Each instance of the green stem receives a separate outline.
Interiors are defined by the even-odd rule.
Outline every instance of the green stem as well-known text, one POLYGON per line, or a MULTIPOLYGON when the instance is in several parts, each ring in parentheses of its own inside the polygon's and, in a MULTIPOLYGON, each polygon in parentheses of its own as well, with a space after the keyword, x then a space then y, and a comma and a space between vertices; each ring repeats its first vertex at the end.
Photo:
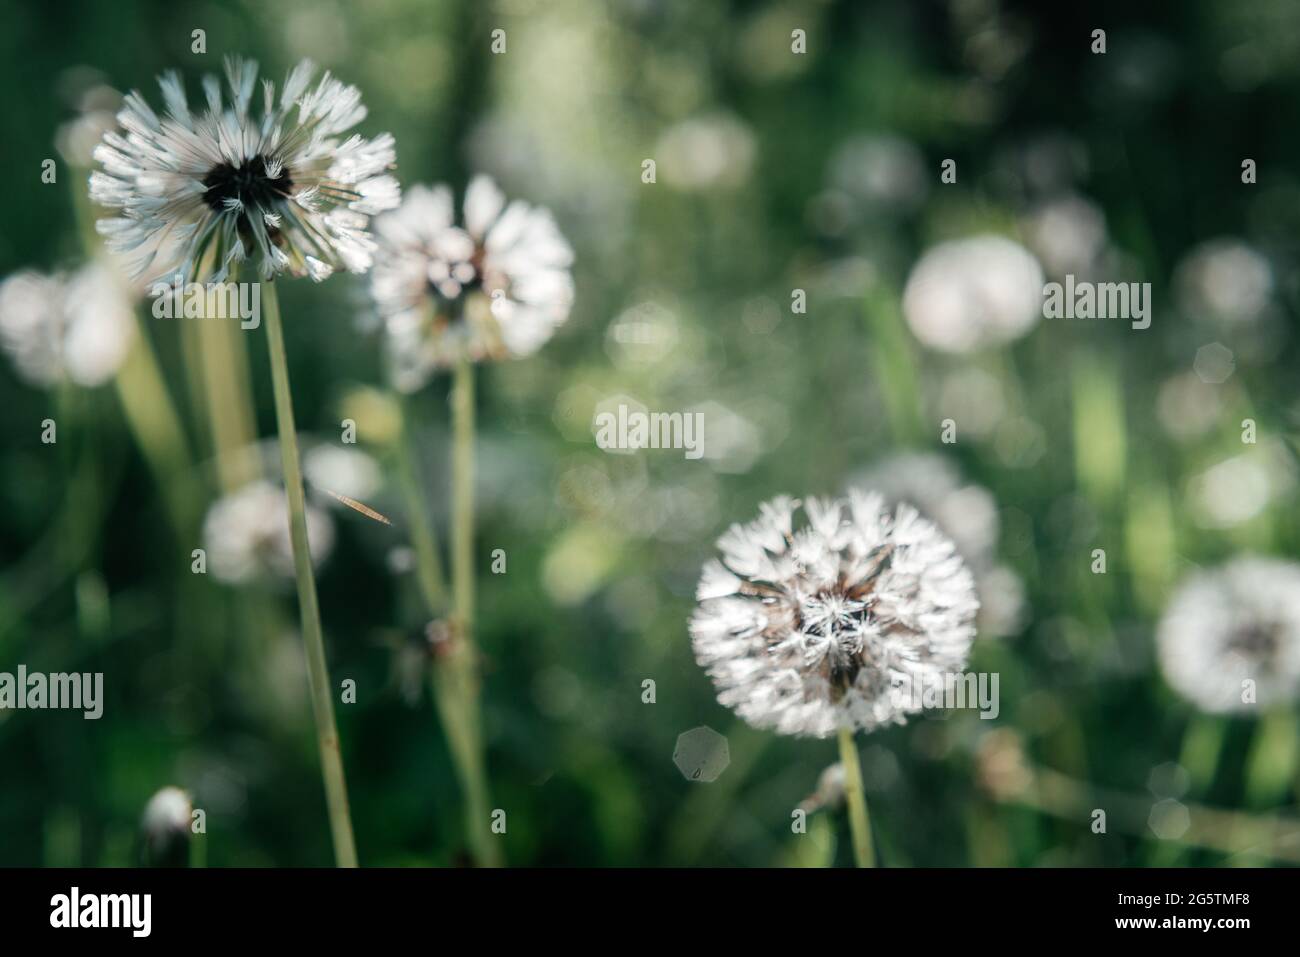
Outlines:
POLYGON ((453 574, 456 612, 462 635, 468 644, 472 639, 474 612, 473 532, 474 431, 474 366, 468 358, 461 357, 456 365, 452 399, 453 413, 453 473, 452 492, 454 505, 453 530, 453 574))
POLYGON ((858 868, 875 867, 870 825, 857 749, 852 730, 841 728, 839 732, 839 746, 845 781, 845 798, 848 810, 855 862, 858 868))
POLYGON ((275 283, 265 281, 262 285, 262 301, 269 348, 279 441, 290 514, 290 529, 313 714, 316 726, 336 861, 339 867, 356 867, 357 862, 338 734, 335 722, 323 640, 317 595, 308 543, 304 494, 284 342, 275 283))
POLYGON ((452 569, 455 618, 454 649, 440 665, 448 671, 438 682, 444 692, 454 687, 451 700, 457 702, 460 711, 451 738, 459 760, 465 790, 468 833, 478 861, 487 866, 497 866, 501 860, 498 843, 490 832, 490 813, 481 724, 477 651, 474 639, 474 503, 473 499, 475 423, 474 412, 474 365, 468 357, 460 357, 455 368, 452 395, 453 440, 452 459, 452 569))
POLYGON ((400 431, 395 449, 398 462, 398 476, 406 506, 409 530, 415 555, 417 583, 431 615, 437 617, 445 613, 446 585, 436 539, 437 533, 427 505, 416 466, 417 454, 414 438, 411 403, 404 397, 400 404, 400 431))

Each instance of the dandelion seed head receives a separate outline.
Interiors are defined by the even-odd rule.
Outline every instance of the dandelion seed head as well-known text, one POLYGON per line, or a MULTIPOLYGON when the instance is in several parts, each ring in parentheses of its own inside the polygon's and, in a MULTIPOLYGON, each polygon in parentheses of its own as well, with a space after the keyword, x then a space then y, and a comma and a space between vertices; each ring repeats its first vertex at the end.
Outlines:
POLYGON ((721 702, 752 725, 792 735, 826 737, 843 728, 868 730, 905 721, 914 704, 892 689, 963 668, 975 633, 974 620, 978 607, 973 578, 951 540, 907 504, 888 510, 880 494, 855 491, 838 500, 776 498, 762 505, 757 520, 732 526, 717 542, 722 556, 705 565, 697 590, 698 607, 689 624, 695 656, 713 680, 721 702))
POLYGON ((658 156, 665 181, 675 188, 685 191, 734 188, 743 185, 750 175, 756 152, 754 137, 747 126, 736 117, 726 113, 717 113, 690 118, 672 126, 657 141, 653 155, 658 156))
POLYGON ((1094 271, 1104 251, 1107 235, 1103 210, 1078 194, 1067 194, 1039 205, 1030 213, 1024 224, 1029 244, 1042 262, 1047 272, 1055 277, 1073 273, 1087 277, 1094 271))
MULTIPOLYGON (((266 576, 288 579, 294 576, 293 552, 290 534, 288 500, 282 488, 264 480, 255 480, 218 500, 209 510, 204 522, 203 537, 209 568, 215 578, 229 584, 244 584, 266 576)), ((309 504, 305 510, 310 551, 313 564, 319 566, 333 549, 334 527, 329 515, 309 504)))
POLYGON ((146 806, 142 821, 143 830, 153 838, 161 839, 169 834, 180 833, 188 835, 191 823, 192 805, 190 796, 180 788, 169 786, 161 789, 153 795, 146 806))
POLYGON ((1296 459, 1284 442, 1277 439, 1267 439, 1257 445, 1246 447, 1247 451, 1219 462, 1189 479, 1186 483, 1188 510, 1196 524, 1205 528, 1230 528, 1254 519, 1270 507, 1291 497, 1297 481, 1296 459))
POLYGON ((912 331, 925 346, 945 352, 964 353, 1009 342, 1027 333, 1041 318, 1044 274, 1038 260, 1020 245, 1000 236, 986 235, 941 243, 927 251, 911 272, 904 291, 903 312, 912 331))
POLYGON ((193 111, 177 73, 170 72, 159 78, 165 109, 160 117, 137 91, 127 95, 117 116, 118 129, 106 132, 93 154, 97 167, 90 177, 90 199, 119 214, 96 223, 110 248, 128 256, 131 273, 167 280, 179 272, 184 281, 224 281, 238 264, 250 261, 262 280, 284 273, 321 280, 337 267, 363 273, 372 263, 375 245, 368 228, 371 216, 397 205, 401 194, 396 180, 386 173, 395 160, 393 136, 385 133, 371 139, 343 135, 367 115, 358 90, 325 73, 313 86, 314 67, 305 59, 289 72, 277 101, 274 84, 264 80, 260 99, 255 94, 258 65, 251 61, 231 57, 226 61, 227 101, 215 75, 203 78, 204 105, 193 111))
POLYGON ((93 151, 106 133, 117 129, 116 113, 120 110, 122 102, 121 94, 107 86, 100 84, 87 90, 80 96, 77 115, 60 126, 56 132, 55 143, 60 154, 66 162, 83 170, 89 168, 93 162, 93 151))
POLYGON ((364 499, 374 495, 383 483, 383 473, 377 461, 367 453, 355 448, 320 443, 311 446, 302 454, 302 468, 304 476, 310 485, 357 499, 364 499))
POLYGON ((156 866, 183 866, 191 834, 193 811, 192 799, 188 793, 176 786, 167 786, 156 792, 149 801, 142 815, 141 826, 146 861, 156 866))
POLYGON ((1174 284, 1181 308, 1192 316, 1227 325, 1255 322, 1264 314, 1272 300, 1275 284, 1273 269, 1266 257, 1245 242, 1229 237, 1222 237, 1199 244, 1175 267, 1174 284))
POLYGON ((1244 712, 1266 709, 1293 701, 1300 692, 1300 564, 1271 558, 1243 555, 1218 568, 1194 573, 1175 593, 1158 626, 1156 638, 1161 671, 1174 690, 1202 710, 1213 713, 1244 712), (1254 702, 1245 694, 1247 681, 1254 682, 1254 702))
POLYGON ((400 208, 379 218, 375 228, 383 251, 371 276, 371 292, 384 324, 386 347, 395 384, 407 392, 420 387, 436 369, 449 367, 462 355, 474 361, 520 357, 534 353, 567 318, 573 301, 572 251, 548 211, 521 201, 509 202, 493 181, 482 174, 471 181, 463 201, 461 222, 457 223, 451 190, 444 186, 410 188, 400 208))
POLYGON ((35 386, 45 388, 67 381, 82 387, 95 387, 108 381, 116 374, 134 342, 135 327, 130 296, 110 270, 98 264, 90 264, 71 274, 46 275, 32 271, 19 272, 0 283, 0 346, 9 355, 22 379, 35 386))

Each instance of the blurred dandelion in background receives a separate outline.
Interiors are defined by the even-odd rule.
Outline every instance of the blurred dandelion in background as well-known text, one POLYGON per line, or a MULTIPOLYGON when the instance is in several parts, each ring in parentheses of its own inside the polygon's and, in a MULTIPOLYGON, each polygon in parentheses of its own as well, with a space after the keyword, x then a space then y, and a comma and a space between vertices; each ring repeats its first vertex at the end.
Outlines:
POLYGON ((141 824, 144 862, 153 866, 172 867, 183 866, 188 863, 193 807, 190 795, 181 789, 172 785, 161 789, 151 797, 143 813, 141 824))
POLYGON ((1181 306, 1190 316, 1223 324, 1250 323, 1260 318, 1270 304, 1274 288, 1273 270, 1268 261, 1260 252, 1238 239, 1220 238, 1200 244, 1189 251, 1176 268, 1174 282, 1181 306))
MULTIPOLYGON (((286 580, 294 577, 294 563, 290 535, 288 503, 284 491, 266 480, 256 480, 215 502, 208 511, 203 527, 203 540, 211 573, 219 580, 231 584, 244 584, 263 579, 268 575, 286 580)), ((310 505, 306 512, 312 561, 315 566, 323 563, 333 549, 334 524, 327 514, 310 505)))
POLYGON ((1210 713, 1257 712, 1291 703, 1300 692, 1300 564, 1272 558, 1242 555, 1215 569, 1196 572, 1180 585, 1158 625, 1157 636, 1160 668, 1171 687, 1195 706, 1210 713))
POLYGON ((940 243, 927 251, 910 272, 903 295, 903 312, 913 333, 926 346, 943 352, 964 353, 1009 342, 1026 334, 1042 317, 1043 271, 1037 260, 1022 246, 1004 237, 986 235, 940 243))
POLYGON ((44 389, 65 382, 84 387, 96 387, 112 379, 128 355, 136 334, 133 304, 116 275, 106 266, 92 263, 70 274, 45 275, 32 271, 19 272, 0 283, 0 343, 25 381, 44 389))

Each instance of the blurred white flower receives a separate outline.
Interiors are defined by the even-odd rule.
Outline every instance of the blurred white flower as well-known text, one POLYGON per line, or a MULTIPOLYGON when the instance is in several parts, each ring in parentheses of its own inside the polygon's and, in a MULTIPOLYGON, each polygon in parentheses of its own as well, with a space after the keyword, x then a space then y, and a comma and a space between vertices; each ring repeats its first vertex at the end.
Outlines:
POLYGON ((1282 443, 1270 439, 1247 451, 1219 462, 1189 480, 1188 491, 1192 513, 1198 525, 1207 528, 1228 528, 1252 519, 1294 489, 1296 468, 1293 456, 1282 443))
POLYGON ((912 142, 894 134, 869 134, 852 138, 837 149, 830 162, 829 177, 832 186, 869 205, 904 210, 918 206, 926 198, 929 183, 923 154, 912 142))
POLYGON ((962 353, 1009 342, 1025 334, 1042 316, 1044 274, 1037 260, 1019 244, 999 236, 985 235, 942 243, 928 250, 912 270, 903 293, 903 312, 910 327, 921 343, 940 351, 962 353))
POLYGON ((322 281, 340 264, 354 273, 370 268, 375 243, 368 231, 370 216, 397 205, 401 195, 396 179, 384 174, 396 161, 392 135, 338 137, 367 116, 358 90, 326 74, 310 89, 314 66, 304 59, 287 76, 277 104, 273 82, 263 81, 260 118, 252 112, 258 67, 255 62, 230 57, 225 64, 231 102, 223 105, 219 78, 210 74, 203 79, 205 110, 192 114, 180 78, 172 71, 159 78, 167 113, 161 119, 136 90, 128 94, 117 119, 122 131, 108 131, 93 155, 99 167, 90 177, 91 200, 122 215, 99 220, 97 227, 113 250, 130 254, 132 273, 167 278, 178 272, 187 280, 224 281, 234 265, 251 260, 263 280, 285 272, 322 281))
POLYGON ((1041 260, 1047 272, 1055 277, 1073 273, 1080 278, 1091 274, 1105 247, 1106 233, 1104 214, 1100 208, 1085 198, 1071 194, 1041 204, 1032 211, 1025 222, 1025 233, 1029 245, 1041 260))
POLYGON ((356 499, 364 499, 374 494, 382 484, 382 472, 374 458, 361 450, 322 443, 309 448, 303 453, 302 464, 303 474, 310 485, 356 499))
POLYGON ((755 154, 754 138, 746 125, 734 116, 720 113, 687 119, 669 128, 659 139, 655 148, 658 169, 667 184, 683 190, 701 190, 742 185, 749 177, 755 154))
POLYGON ((190 832, 192 808, 191 799, 185 791, 172 785, 161 789, 153 795, 146 806, 142 821, 142 829, 151 837, 163 838, 178 833, 187 836, 190 832))
POLYGON ((176 866, 184 863, 186 850, 191 837, 193 808, 190 794, 176 787, 169 786, 161 789, 151 797, 142 816, 141 829, 144 844, 143 851, 146 862, 156 866, 176 866))
POLYGON ((462 354, 474 361, 526 356, 540 348, 569 316, 574 294, 570 268, 574 255, 548 210, 517 200, 507 205, 503 193, 487 176, 473 178, 464 198, 463 225, 456 225, 451 190, 445 186, 411 188, 400 208, 378 219, 375 226, 383 251, 371 278, 371 291, 384 323, 386 345, 396 386, 409 391, 421 387, 435 370, 452 365, 462 354))
POLYGON ((0 345, 11 357, 20 376, 35 387, 50 387, 66 380, 83 387, 99 386, 113 377, 130 351, 136 331, 132 303, 121 283, 107 268, 94 262, 71 274, 46 275, 30 271, 19 272, 0 284, 0 345))
POLYGON ((1196 572, 1177 589, 1157 629, 1159 665, 1167 681, 1180 694, 1204 711, 1215 713, 1252 711, 1287 704, 1300 693, 1300 563, 1243 555, 1214 570, 1196 572))
POLYGON ((879 495, 851 492, 846 500, 806 500, 803 527, 794 527, 800 501, 782 497, 761 505, 758 520, 733 526, 717 541, 723 559, 707 562, 697 589, 698 607, 689 624, 695 656, 713 680, 722 703, 752 725, 794 735, 827 737, 840 728, 867 729, 903 722, 914 707, 910 697, 892 693, 899 683, 923 681, 964 668, 975 631, 973 622, 978 606, 971 575, 952 542, 908 505, 890 513, 879 495))
MULTIPOLYGON (((265 480, 256 480, 215 502, 208 511, 203 528, 203 539, 209 568, 214 577, 226 583, 242 584, 267 575, 293 578, 294 570, 287 497, 282 489, 265 480)), ((309 545, 313 564, 319 566, 328 556, 334 544, 334 527, 329 515, 308 504, 306 514, 309 545)))
POLYGON ((60 126, 56 133, 55 144, 61 156, 71 165, 85 170, 93 164, 93 151, 107 132, 118 130, 116 114, 121 109, 122 97, 116 90, 102 84, 85 91, 80 98, 78 115, 60 126))
POLYGON ((1230 238, 1219 238, 1196 246, 1178 265, 1174 274, 1174 285, 1183 309, 1195 317, 1226 323, 1247 323, 1258 319, 1271 304, 1274 285, 1272 266, 1260 253, 1242 241, 1230 238))

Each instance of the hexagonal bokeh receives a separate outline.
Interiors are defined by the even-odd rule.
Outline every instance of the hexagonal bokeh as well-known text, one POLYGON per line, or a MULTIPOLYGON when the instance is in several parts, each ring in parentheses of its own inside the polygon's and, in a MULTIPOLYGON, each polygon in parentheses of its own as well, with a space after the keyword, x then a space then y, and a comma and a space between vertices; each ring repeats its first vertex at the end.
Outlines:
POLYGON ((1148 789, 1156 798, 1178 798, 1185 794, 1190 786, 1190 776, 1186 769, 1176 762, 1165 762, 1152 768, 1148 778, 1148 789))
POLYGON ((707 726, 700 726, 679 735, 672 759, 687 780, 708 783, 716 780, 728 766, 730 759, 727 738, 707 726))
POLYGON ((1152 807, 1148 823, 1151 830, 1157 837, 1166 840, 1175 840, 1181 838, 1190 827, 1190 812, 1186 806, 1174 799, 1167 799, 1156 802, 1152 807))
POLYGON ((1221 384, 1233 374, 1235 361, 1232 351, 1220 343, 1215 342, 1203 346, 1198 349, 1194 362, 1194 370, 1201 380, 1209 384, 1221 384))

